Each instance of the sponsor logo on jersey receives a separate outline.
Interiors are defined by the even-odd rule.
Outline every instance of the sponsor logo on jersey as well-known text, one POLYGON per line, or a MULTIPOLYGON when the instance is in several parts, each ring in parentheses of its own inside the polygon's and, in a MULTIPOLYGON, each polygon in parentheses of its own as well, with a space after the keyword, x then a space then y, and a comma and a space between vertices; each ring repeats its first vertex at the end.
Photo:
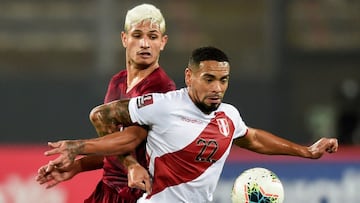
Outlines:
POLYGON ((183 121, 196 124, 203 124, 204 122, 200 120, 187 117, 183 116, 180 116, 180 119, 183 121))
POLYGON ((230 132, 228 121, 224 118, 218 118, 216 119, 220 133, 225 136, 228 136, 230 132))
POLYGON ((137 98, 137 107, 140 108, 141 108, 148 105, 153 104, 153 98, 152 94, 148 94, 137 98))

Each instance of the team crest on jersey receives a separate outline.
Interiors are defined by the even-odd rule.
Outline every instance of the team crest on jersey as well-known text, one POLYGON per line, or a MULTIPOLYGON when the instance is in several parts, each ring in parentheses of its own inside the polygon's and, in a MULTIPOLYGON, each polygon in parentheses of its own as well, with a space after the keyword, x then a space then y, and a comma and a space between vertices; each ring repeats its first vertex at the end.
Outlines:
POLYGON ((229 125, 227 119, 223 118, 219 118, 217 119, 216 119, 220 133, 225 136, 228 136, 230 132, 229 125))
POLYGON ((140 108, 141 108, 148 105, 153 104, 153 98, 152 94, 148 94, 137 98, 137 107, 140 108))

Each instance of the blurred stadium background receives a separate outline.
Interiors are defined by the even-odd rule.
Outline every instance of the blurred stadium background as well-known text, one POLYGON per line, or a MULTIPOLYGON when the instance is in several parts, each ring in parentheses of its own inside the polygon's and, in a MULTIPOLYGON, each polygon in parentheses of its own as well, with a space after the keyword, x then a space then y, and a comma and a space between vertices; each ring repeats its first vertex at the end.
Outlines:
MULTIPOLYGON (((268 130, 298 143, 309 144, 322 136, 340 136, 342 146, 338 155, 316 162, 308 162, 298 159, 278 158, 272 163, 273 158, 265 158, 235 150, 240 158, 246 155, 245 160, 231 158, 220 183, 215 202, 224 203, 229 201, 227 192, 235 175, 253 164, 266 166, 290 180, 284 185, 289 190, 285 203, 308 202, 321 203, 360 202, 360 195, 350 188, 359 187, 360 169, 359 147, 360 139, 359 111, 360 105, 360 1, 349 0, 341 1, 262 0, 244 1, 227 0, 171 1, 145 1, 152 3, 161 9, 166 19, 169 42, 160 59, 160 63, 179 87, 183 87, 183 72, 190 54, 194 48, 206 45, 214 45, 226 51, 231 59, 232 71, 230 87, 224 100, 237 106, 247 124, 268 130), (330 181, 324 185, 335 185, 325 191, 323 186, 316 187, 323 193, 305 201, 302 197, 314 195, 317 189, 305 193, 304 184, 318 179, 330 181), (298 169, 319 175, 303 175, 298 180, 298 169)), ((3 164, 0 168, 0 203, 25 202, 79 202, 90 193, 101 175, 101 171, 82 175, 47 192, 33 180, 37 168, 49 160, 41 154, 46 148, 47 141, 63 139, 90 138, 96 135, 88 120, 88 114, 92 107, 102 103, 108 81, 113 74, 124 68, 124 52, 120 40, 126 10, 144 1, 117 0, 78 1, 62 0, 53 1, 37 0, 0 0, 0 103, 1 107, 0 128, 0 159, 3 164)))

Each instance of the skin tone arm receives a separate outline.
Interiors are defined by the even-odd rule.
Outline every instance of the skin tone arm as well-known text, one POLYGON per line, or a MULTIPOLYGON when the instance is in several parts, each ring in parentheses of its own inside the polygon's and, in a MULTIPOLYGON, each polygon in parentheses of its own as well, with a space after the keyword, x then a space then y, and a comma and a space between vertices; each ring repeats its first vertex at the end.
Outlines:
MULTIPOLYGON (((45 188, 50 188, 63 181, 69 180, 78 173, 85 171, 87 165, 86 161, 91 161, 95 160, 87 158, 92 157, 98 158, 102 161, 104 155, 115 155, 128 153, 134 150, 139 143, 146 139, 147 134, 147 130, 138 126, 130 126, 120 132, 116 132, 102 137, 88 140, 66 140, 53 143, 49 143, 49 146, 54 149, 45 152, 45 155, 49 155, 56 154, 61 151, 60 156, 56 159, 51 161, 46 165, 39 168, 36 180, 41 184, 47 184, 45 188), (94 155, 92 156, 87 156, 75 159, 78 154, 83 155, 94 155), (114 149, 113 151, 109 151, 108 149, 114 149), (84 147, 88 144, 89 147, 84 147)), ((130 155, 123 158, 122 163, 128 167, 129 182, 128 183, 129 187, 134 187, 149 191, 150 189, 150 178, 147 171, 130 155)))
MULTIPOLYGON (((85 171, 91 170, 98 169, 102 168, 104 155, 92 156, 86 156, 79 158, 75 160, 76 156, 69 153, 69 161, 62 166, 56 167, 56 162, 60 157, 57 160, 51 161, 47 164, 42 166, 38 169, 38 174, 35 179, 41 184, 47 184, 46 188, 50 188, 54 186, 63 181, 70 179, 78 173, 85 171)), ((97 117, 93 116, 90 115, 91 120, 95 122, 96 124, 95 128, 99 136, 101 137, 112 132, 117 131, 117 127, 113 121, 106 120, 108 125, 101 125, 100 121, 105 119, 97 119, 102 115, 98 115, 97 117), (101 126, 101 129, 98 128, 101 126)), ((68 142, 66 147, 73 150, 77 147, 81 147, 81 142, 68 142)), ((47 144, 52 148, 60 146, 59 143, 51 143, 51 142, 47 144)), ((101 113, 105 115, 105 112, 101 113)))
POLYGON ((146 130, 138 126, 129 126, 133 125, 130 118, 128 110, 128 104, 129 100, 120 100, 101 105, 93 109, 90 114, 90 119, 97 132, 100 137, 86 140, 67 140, 51 143, 50 141, 49 145, 52 149, 45 152, 46 156, 57 154, 63 154, 57 159, 51 161, 50 165, 64 168, 70 166, 78 155, 120 155, 132 152, 141 141, 145 139, 147 132, 146 130), (118 125, 124 125, 124 130, 120 132, 116 130, 118 125))
POLYGON ((117 155, 126 154, 132 152, 136 147, 139 144, 146 138, 147 134, 147 130, 141 127, 137 126, 126 127, 123 131, 112 133, 102 137, 90 139, 78 140, 64 140, 56 142, 50 142, 49 145, 52 149, 45 152, 45 155, 48 156, 58 154, 62 154, 56 160, 50 161, 49 165, 64 168, 71 166, 78 155, 117 155))
MULTIPOLYGON (((54 171, 54 169, 59 169, 64 170, 74 164, 76 168, 74 170, 80 171, 84 170, 80 161, 85 162, 84 158, 75 161, 76 155, 116 155, 129 153, 135 149, 137 145, 145 139, 147 135, 147 130, 138 126, 133 126, 127 127, 121 132, 115 132, 119 124, 126 126, 132 125, 130 117, 128 113, 128 100, 110 102, 105 105, 101 105, 93 109, 90 115, 90 119, 100 137, 98 138, 86 140, 71 140, 61 141, 54 143, 49 143, 49 146, 54 149, 45 152, 45 155, 50 155, 63 152, 61 156, 54 160, 49 162, 47 169, 39 169, 39 174, 43 174, 47 171, 54 171)), ((129 175, 129 186, 139 188, 148 191, 150 190, 150 178, 146 170, 130 155, 126 156, 119 156, 123 164, 128 167, 129 175)), ((61 178, 54 185, 61 181, 62 177, 55 171, 55 176, 61 178)), ((42 179, 39 178, 38 182, 46 182, 46 178, 42 177, 42 179)))
POLYGON ((238 146, 258 153, 272 155, 285 155, 296 156, 304 158, 317 159, 321 157, 325 152, 330 153, 336 152, 338 148, 338 144, 337 139, 333 138, 322 138, 309 147, 300 145, 292 142, 288 140, 284 139, 266 131, 259 129, 249 128, 247 134, 243 137, 238 138, 234 140, 234 144, 238 146))

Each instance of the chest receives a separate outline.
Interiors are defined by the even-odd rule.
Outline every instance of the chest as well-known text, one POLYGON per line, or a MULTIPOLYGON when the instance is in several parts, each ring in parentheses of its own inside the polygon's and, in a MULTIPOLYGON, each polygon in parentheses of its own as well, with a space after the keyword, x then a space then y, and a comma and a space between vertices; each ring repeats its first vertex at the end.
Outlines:
POLYGON ((207 149, 208 150, 213 149, 214 151, 221 147, 227 148, 231 143, 234 132, 234 126, 232 120, 222 112, 220 112, 213 117, 200 117, 195 114, 174 112, 167 118, 165 118, 156 125, 153 128, 149 135, 151 138, 147 140, 155 147, 156 146, 162 148, 164 152, 184 150, 189 152, 196 151, 196 152, 207 149))

